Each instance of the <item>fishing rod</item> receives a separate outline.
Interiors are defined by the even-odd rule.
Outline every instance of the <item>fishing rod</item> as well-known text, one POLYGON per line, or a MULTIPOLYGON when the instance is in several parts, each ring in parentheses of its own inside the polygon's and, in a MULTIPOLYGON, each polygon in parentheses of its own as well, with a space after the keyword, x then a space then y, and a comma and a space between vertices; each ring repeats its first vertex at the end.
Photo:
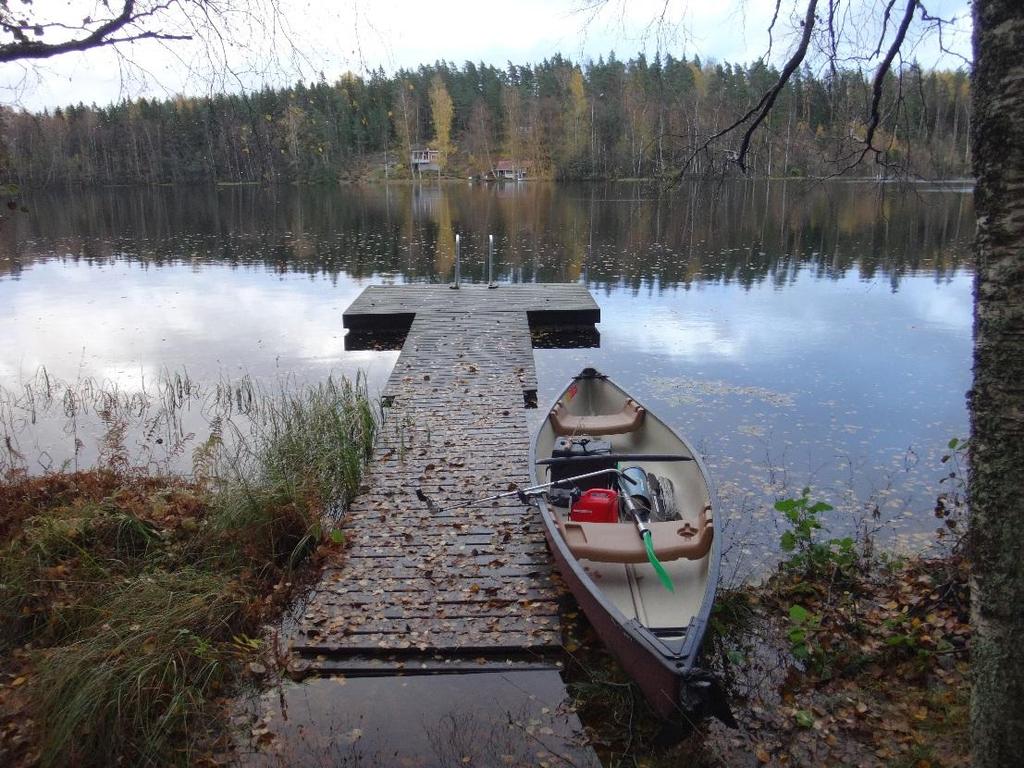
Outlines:
MULTIPOLYGON (((627 476, 617 468, 608 468, 574 476, 564 478, 546 483, 506 492, 475 500, 468 500, 451 504, 448 508, 462 506, 476 506, 505 498, 517 497, 524 503, 528 503, 529 497, 538 495, 545 490, 564 484, 570 484, 576 481, 609 474, 614 474, 619 478, 620 487, 623 479, 632 485, 638 482, 627 476)), ((419 500, 427 504, 429 510, 435 513, 443 511, 445 507, 440 507, 418 487, 415 494, 419 500)))
POLYGON ((620 480, 624 478, 631 484, 636 484, 636 481, 630 478, 617 468, 609 468, 569 477, 542 484, 499 494, 472 502, 478 504, 513 496, 523 496, 537 495, 543 490, 567 483, 608 474, 616 474, 620 480))

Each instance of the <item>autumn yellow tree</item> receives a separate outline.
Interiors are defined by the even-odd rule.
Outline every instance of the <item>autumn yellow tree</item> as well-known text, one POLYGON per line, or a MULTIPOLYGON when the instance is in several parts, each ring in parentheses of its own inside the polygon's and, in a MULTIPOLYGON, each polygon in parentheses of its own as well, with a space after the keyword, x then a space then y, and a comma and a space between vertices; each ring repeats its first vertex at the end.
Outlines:
POLYGON ((440 75, 436 75, 432 78, 429 93, 429 98, 435 131, 436 147, 440 154, 440 166, 444 168, 448 156, 451 151, 451 131, 454 113, 453 102, 440 75))
POLYGON ((572 70, 568 83, 568 95, 567 126, 571 131, 573 153, 578 153, 583 145, 585 139, 588 135, 588 127, 585 123, 588 113, 588 103, 585 91, 583 75, 578 66, 572 70))

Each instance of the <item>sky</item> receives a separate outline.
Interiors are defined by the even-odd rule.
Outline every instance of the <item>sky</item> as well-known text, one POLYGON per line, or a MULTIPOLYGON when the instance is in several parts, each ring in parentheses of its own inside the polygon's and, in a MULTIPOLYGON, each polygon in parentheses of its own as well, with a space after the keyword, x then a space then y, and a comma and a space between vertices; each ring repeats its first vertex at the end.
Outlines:
MULTIPOLYGON (((497 65, 534 63, 558 53, 582 62, 613 52, 625 60, 642 51, 652 58, 656 52, 720 61, 749 62, 767 55, 768 30, 775 8, 774 0, 514 0, 451 0, 429 3, 417 0, 237 0, 236 6, 253 12, 227 15, 223 40, 208 35, 205 41, 164 43, 145 41, 121 48, 66 54, 36 65, 0 64, 0 104, 34 110, 82 102, 102 105, 140 96, 168 97, 257 88, 264 84, 279 86, 323 76, 330 82, 346 72, 362 73, 381 67, 387 72, 443 59, 460 65, 467 60, 497 65)), ((883 0, 849 0, 850 13, 841 20, 843 36, 853 47, 874 47, 883 0)), ((970 49, 970 20, 967 0, 930 0, 927 10, 934 16, 959 18, 944 34, 942 46, 966 58, 970 49)), ((806 0, 782 0, 770 62, 779 66, 794 43, 806 0)), ((963 67, 963 60, 942 52, 935 34, 919 39, 915 31, 908 39, 910 54, 925 67, 963 67)), ((96 0, 69 0, 47 10, 77 20, 98 12, 96 0)), ((166 28, 181 32, 181 19, 170 19, 166 28)))

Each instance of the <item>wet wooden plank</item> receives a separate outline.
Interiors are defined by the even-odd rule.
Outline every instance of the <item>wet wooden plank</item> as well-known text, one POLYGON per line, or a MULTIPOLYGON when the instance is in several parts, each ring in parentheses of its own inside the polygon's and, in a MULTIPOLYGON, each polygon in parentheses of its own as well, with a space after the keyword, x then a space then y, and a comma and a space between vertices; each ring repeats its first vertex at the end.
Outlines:
POLYGON ((556 585, 556 576, 543 572, 526 579, 512 580, 485 573, 467 574, 464 580, 440 580, 423 576, 405 579, 400 582, 381 582, 372 571, 365 570, 357 574, 353 571, 346 571, 344 576, 333 580, 338 586, 332 590, 331 578, 322 579, 316 590, 317 595, 331 591, 338 593, 339 589, 385 593, 408 591, 433 591, 438 593, 471 590, 509 590, 521 595, 534 588, 548 588, 556 585))
POLYGON ((307 656, 293 660, 288 669, 288 674, 292 679, 301 680, 311 675, 355 677, 435 675, 444 674, 509 673, 540 670, 556 672, 561 668, 555 663, 534 657, 519 658, 519 653, 507 654, 503 657, 496 657, 492 654, 475 656, 468 653, 464 655, 451 654, 438 658, 380 653, 366 656, 350 652, 342 652, 329 655, 307 656))
POLYGON ((299 642, 293 643, 292 650, 303 655, 364 654, 405 652, 413 656, 436 653, 456 652, 460 655, 477 655, 490 656, 520 653, 526 650, 538 652, 552 652, 560 648, 560 634, 552 631, 529 634, 518 634, 502 631, 490 633, 481 631, 476 633, 436 633, 397 635, 372 634, 352 636, 341 642, 332 637, 327 639, 316 639, 305 645, 299 642))
POLYGON ((369 534, 351 533, 346 539, 352 547, 358 546, 370 550, 400 548, 405 550, 431 547, 440 545, 461 546, 472 548, 499 546, 508 551, 514 551, 516 546, 526 548, 545 543, 542 530, 530 530, 516 537, 516 544, 510 545, 493 532, 485 531, 478 533, 463 533, 446 526, 442 528, 421 530, 412 540, 406 532, 369 534))
POLYGON ((550 628, 558 624, 557 606, 526 610, 515 604, 495 606, 488 604, 450 603, 443 606, 417 606, 409 610, 400 610, 391 605, 385 611, 378 611, 375 604, 363 605, 362 610, 343 616, 325 614, 316 618, 304 617, 310 632, 350 634, 385 633, 406 633, 416 631, 472 632, 477 631, 493 632, 503 630, 527 632, 536 628, 550 628))
POLYGON ((548 554, 544 542, 539 542, 530 549, 516 551, 494 548, 489 551, 485 548, 444 547, 439 545, 419 548, 383 550, 377 549, 359 550, 349 556, 348 560, 354 569, 374 569, 388 562, 407 568, 414 568, 425 559, 443 550, 447 563, 462 568, 466 566, 516 567, 529 566, 547 562, 548 554))
POLYGON ((600 310, 585 286, 577 284, 506 284, 492 290, 482 285, 462 284, 458 290, 442 285, 369 286, 361 294, 343 314, 343 327, 353 329, 407 326, 414 315, 427 313, 503 311, 513 313, 535 314, 536 321, 545 324, 592 324, 600 321, 600 310))

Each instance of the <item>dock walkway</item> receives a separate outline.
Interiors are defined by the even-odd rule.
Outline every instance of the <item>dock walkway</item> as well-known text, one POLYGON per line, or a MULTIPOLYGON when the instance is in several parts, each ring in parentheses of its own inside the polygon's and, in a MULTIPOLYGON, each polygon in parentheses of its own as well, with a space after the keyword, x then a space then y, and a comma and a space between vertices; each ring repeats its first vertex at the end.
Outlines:
POLYGON ((408 328, 396 365, 383 393, 389 411, 366 477, 344 527, 348 545, 328 565, 292 631, 293 671, 302 674, 393 674, 550 668, 561 641, 559 602, 561 595, 537 512, 514 499, 481 507, 466 506, 466 501, 529 483, 527 467, 530 436, 524 410, 537 402, 530 326, 591 325, 599 320, 599 308, 585 288, 577 284, 506 285, 490 290, 483 286, 376 286, 365 289, 344 315, 344 326, 355 331, 408 328), (438 506, 433 511, 415 495, 418 488, 438 506))

